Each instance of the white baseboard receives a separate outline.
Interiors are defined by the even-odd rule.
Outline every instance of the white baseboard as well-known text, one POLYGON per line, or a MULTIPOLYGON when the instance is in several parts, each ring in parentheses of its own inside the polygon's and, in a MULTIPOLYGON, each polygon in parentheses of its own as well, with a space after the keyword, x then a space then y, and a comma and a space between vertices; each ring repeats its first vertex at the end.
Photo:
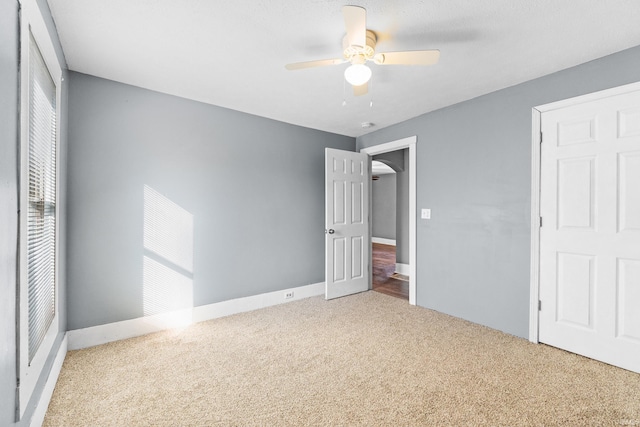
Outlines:
POLYGON ((66 333, 57 352, 50 371, 35 409, 30 422, 30 427, 41 427, 44 421, 45 416, 58 379, 68 348, 68 337, 66 333))
POLYGON ((250 311, 271 306, 306 298, 325 294, 325 282, 314 284, 293 288, 230 300, 203 306, 195 307, 193 313, 193 322, 200 322, 243 312, 250 311), (285 300, 285 294, 289 292, 293 292, 293 297, 285 300))
POLYGON ((114 341, 135 337, 176 327, 185 326, 190 323, 194 323, 254 310, 310 297, 325 294, 325 282, 313 284, 245 297, 197 307, 184 311, 143 317, 80 329, 72 330, 67 332, 69 350, 75 350, 94 346, 114 341), (285 294, 293 291, 293 297, 285 300, 285 294))
POLYGON ((377 237, 372 237, 372 243, 376 243, 381 244, 396 246, 396 240, 377 237))
POLYGON ((395 272, 403 275, 410 276, 410 265, 408 264, 396 263, 396 268, 395 272))

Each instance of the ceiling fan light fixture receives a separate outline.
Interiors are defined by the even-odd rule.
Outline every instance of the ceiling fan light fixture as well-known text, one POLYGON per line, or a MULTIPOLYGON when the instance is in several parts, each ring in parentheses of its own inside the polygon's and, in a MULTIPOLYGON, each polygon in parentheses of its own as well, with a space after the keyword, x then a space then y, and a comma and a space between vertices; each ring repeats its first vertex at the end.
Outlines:
POLYGON ((346 69, 344 73, 345 78, 347 82, 354 86, 358 86, 362 85, 366 83, 370 80, 372 73, 370 68, 363 64, 353 64, 346 69))

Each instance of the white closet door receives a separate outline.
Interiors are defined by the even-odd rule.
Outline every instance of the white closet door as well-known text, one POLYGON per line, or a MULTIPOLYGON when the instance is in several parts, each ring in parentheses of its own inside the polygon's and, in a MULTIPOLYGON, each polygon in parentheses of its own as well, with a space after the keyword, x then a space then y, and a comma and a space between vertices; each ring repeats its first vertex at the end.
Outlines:
POLYGON ((640 373, 640 92, 631 92, 543 113, 541 118, 543 137, 541 149, 541 212, 543 222, 540 232, 540 297, 539 338, 541 342, 640 373))

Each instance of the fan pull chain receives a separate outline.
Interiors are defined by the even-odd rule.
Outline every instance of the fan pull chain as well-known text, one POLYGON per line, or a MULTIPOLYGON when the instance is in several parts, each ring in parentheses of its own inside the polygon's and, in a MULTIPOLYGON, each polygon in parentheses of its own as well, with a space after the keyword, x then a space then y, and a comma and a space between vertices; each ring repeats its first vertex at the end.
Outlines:
POLYGON ((371 78, 369 82, 369 86, 370 102, 370 108, 372 108, 373 104, 373 78, 371 78))
POLYGON ((346 82, 344 78, 342 78, 343 84, 343 100, 342 105, 343 107, 346 106, 347 102, 346 101, 346 82))

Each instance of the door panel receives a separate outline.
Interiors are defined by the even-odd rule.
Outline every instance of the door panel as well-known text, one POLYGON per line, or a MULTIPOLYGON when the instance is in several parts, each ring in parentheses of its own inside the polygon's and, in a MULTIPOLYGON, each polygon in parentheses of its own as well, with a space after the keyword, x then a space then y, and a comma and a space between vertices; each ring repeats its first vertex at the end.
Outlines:
POLYGON ((558 146, 564 146, 576 144, 581 144, 595 142, 595 137, 596 121, 593 115, 585 118, 565 120, 557 123, 557 138, 558 146))
POLYGON ((618 136, 621 138, 637 136, 640 136, 640 108, 631 108, 618 111, 618 136))
POLYGON ((364 266, 366 265, 366 261, 363 256, 364 240, 362 236, 354 236, 351 238, 352 258, 352 268, 351 277, 354 279, 359 279, 363 277, 364 273, 364 266))
POLYGON ((326 192, 326 293, 326 300, 368 290, 369 286, 368 272, 369 250, 369 203, 368 199, 369 189, 369 157, 364 154, 326 148, 325 154, 326 192))
POLYGON ((640 151, 634 152, 620 153, 618 158, 619 174, 619 181, 620 185, 618 203, 619 227, 619 231, 631 231, 640 232, 640 151))
POLYGON ((333 239, 333 246, 334 250, 332 259, 334 260, 333 265, 333 273, 332 280, 334 283, 343 282, 346 278, 346 256, 345 258, 346 250, 346 239, 338 237, 333 239))
POLYGON ((558 270, 557 287, 558 300, 557 303, 557 321, 590 329, 594 328, 592 324, 593 309, 594 269, 595 260, 593 256, 567 253, 558 253, 557 270, 558 270))
POLYGON ((617 336, 640 343, 640 260, 618 259, 618 306, 619 304, 617 336))
POLYGON ((334 202, 333 211, 333 223, 335 224, 346 225, 346 196, 345 181, 334 181, 333 184, 334 189, 333 204, 334 202))
POLYGON ((559 227, 593 228, 593 217, 595 210, 595 194, 594 190, 595 174, 595 157, 585 157, 581 158, 559 159, 558 166, 558 215, 559 227))
POLYGON ((541 180, 540 208, 543 222, 540 232, 540 292, 539 341, 631 370, 640 372, 640 252, 640 99, 640 92, 632 92, 542 113, 541 180))

